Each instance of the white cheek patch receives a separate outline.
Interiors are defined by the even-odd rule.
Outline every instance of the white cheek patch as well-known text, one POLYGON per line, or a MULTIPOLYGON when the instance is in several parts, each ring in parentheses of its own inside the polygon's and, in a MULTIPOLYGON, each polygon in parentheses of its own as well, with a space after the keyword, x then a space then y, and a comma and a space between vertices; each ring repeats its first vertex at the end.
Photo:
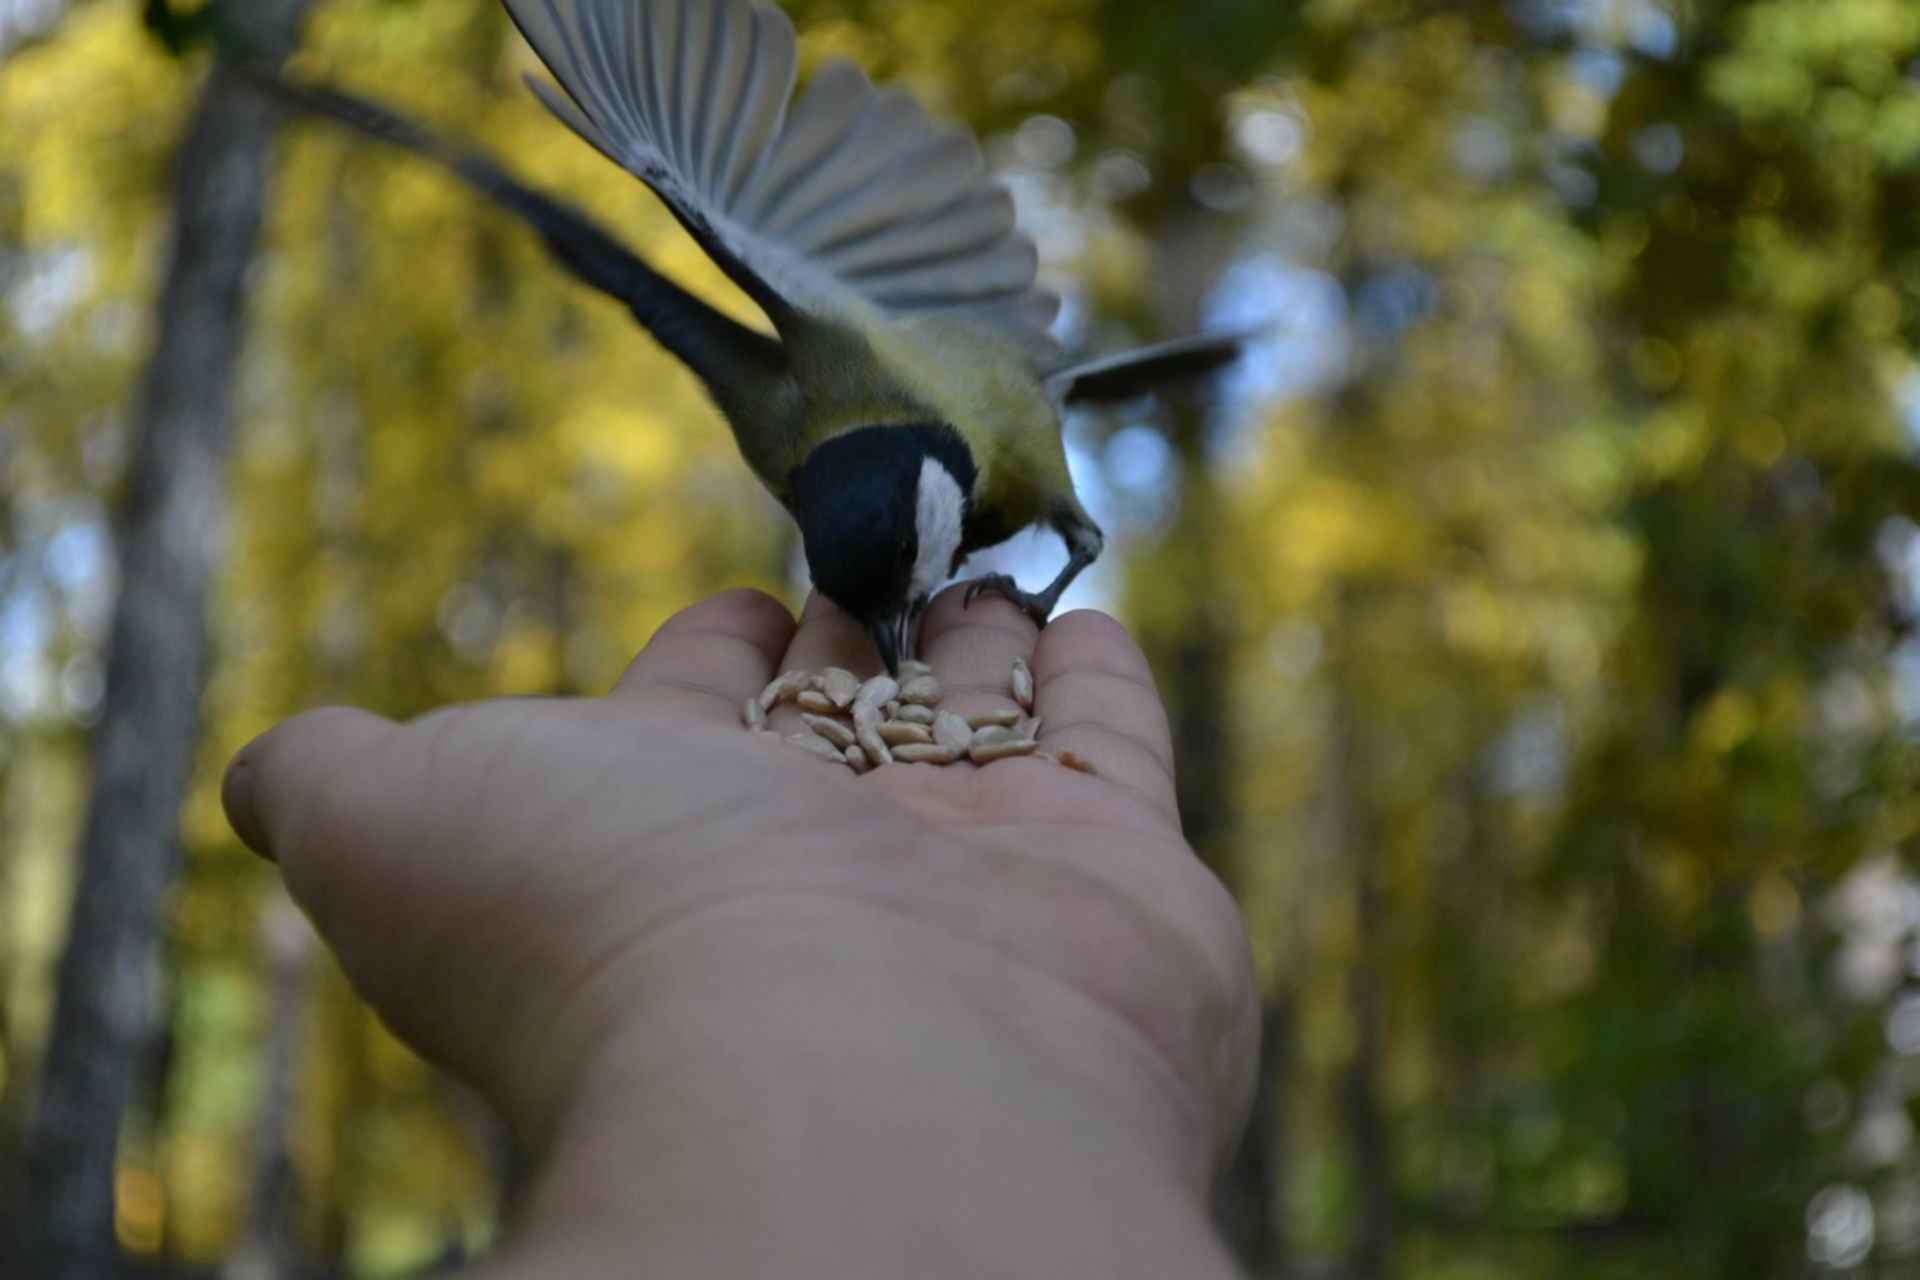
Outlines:
POLYGON ((917 489, 916 524, 918 551, 911 581, 912 600, 917 600, 931 593, 944 584, 951 573, 954 560, 961 543, 966 500, 957 482, 942 464, 930 457, 923 461, 917 489))

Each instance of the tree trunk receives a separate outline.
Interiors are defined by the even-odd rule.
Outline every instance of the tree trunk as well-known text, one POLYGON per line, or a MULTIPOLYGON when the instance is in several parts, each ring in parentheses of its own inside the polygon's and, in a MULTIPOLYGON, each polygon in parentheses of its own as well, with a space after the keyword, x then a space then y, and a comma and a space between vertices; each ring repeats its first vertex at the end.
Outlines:
POLYGON ((263 1096, 256 1124, 251 1164, 249 1217, 242 1241, 220 1271, 221 1280, 293 1280, 314 1270, 303 1265, 297 1238, 294 1159, 291 1144, 297 1085, 303 1047, 315 942, 310 926, 283 889, 274 891, 262 907, 261 938, 271 966, 271 1019, 267 1042, 263 1096))
MULTIPOLYGON (((18 1220, 23 1273, 39 1280, 90 1280, 119 1270, 114 1224, 115 1149, 138 1067, 155 1037, 164 902, 178 873, 178 816, 191 773, 208 651, 207 595, 220 552, 231 429, 233 375, 243 337, 246 282, 263 215, 273 118, 259 99, 216 68, 200 100, 176 162, 173 247, 158 311, 158 345, 144 380, 136 418, 138 443, 119 524, 121 588, 108 648, 106 697, 93 742, 93 778, 69 930, 58 973, 56 1010, 27 1148, 28 1176, 18 1220)), ((306 0, 244 0, 229 16, 259 30, 265 48, 289 49, 306 0)))
MULTIPOLYGON (((1355 953, 1349 974, 1349 1006, 1355 1038, 1353 1057, 1344 1075, 1343 1102, 1356 1184, 1357 1216, 1346 1272, 1354 1280, 1384 1280, 1390 1274, 1394 1243, 1394 1212, 1391 1137, 1384 1112, 1382 1075, 1386 1054, 1386 908, 1384 856, 1372 789, 1375 769, 1360 699, 1349 671, 1336 671, 1332 757, 1334 818, 1352 880, 1355 908, 1355 953)), ((1354 603, 1342 604, 1335 640, 1353 634, 1354 603)))

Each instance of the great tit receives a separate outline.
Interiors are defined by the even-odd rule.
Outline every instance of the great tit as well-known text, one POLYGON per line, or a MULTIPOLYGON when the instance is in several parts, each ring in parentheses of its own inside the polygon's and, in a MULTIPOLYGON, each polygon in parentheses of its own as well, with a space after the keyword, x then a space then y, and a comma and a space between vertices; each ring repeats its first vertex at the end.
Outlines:
POLYGON ((697 375, 730 424, 743 458, 797 521, 815 586, 868 629, 889 672, 914 653, 917 618, 969 555, 1040 523, 1064 539, 1069 560, 1047 588, 1031 594, 1000 574, 974 581, 965 601, 988 589, 1014 601, 1043 626, 1065 590, 1101 554, 1105 538, 1074 492, 1060 432, 1066 406, 1133 398, 1168 380, 1200 376, 1233 360, 1242 336, 1199 337, 1080 364, 1049 335, 1059 301, 1036 287, 1037 251, 1016 226, 1012 197, 987 175, 978 143, 964 130, 936 125, 907 93, 877 88, 849 62, 827 62, 796 96, 796 32, 782 11, 748 0, 503 0, 512 18, 559 85, 528 79, 544 105, 573 131, 651 188, 710 257, 764 311, 777 337, 738 324, 658 274, 577 209, 520 183, 484 154, 447 141, 367 100, 255 69, 247 75, 265 91, 435 159, 529 224, 569 272, 627 305, 643 327, 697 375))

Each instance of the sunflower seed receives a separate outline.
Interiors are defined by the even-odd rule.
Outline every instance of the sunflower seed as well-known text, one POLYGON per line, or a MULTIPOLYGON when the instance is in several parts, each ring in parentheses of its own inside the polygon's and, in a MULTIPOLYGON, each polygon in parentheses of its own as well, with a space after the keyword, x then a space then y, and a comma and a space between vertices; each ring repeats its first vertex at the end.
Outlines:
POLYGON ((842 764, 846 763, 843 753, 826 740, 812 733, 799 733, 786 736, 785 740, 788 744, 798 747, 818 756, 842 764))
POLYGON ((942 711, 937 714, 933 728, 933 737, 935 742, 956 752, 965 752, 972 743, 972 730, 965 720, 954 713, 942 711))
POLYGON ((807 687, 807 678, 804 672, 791 671, 781 675, 768 685, 758 699, 763 711, 770 711, 776 706, 791 700, 807 687))
POLYGON ((960 754, 949 747, 928 743, 913 743, 894 747, 894 760, 904 763, 925 763, 937 765, 949 765, 960 759, 960 754))
POLYGON ((840 668, 830 668, 824 673, 822 691, 829 697, 837 708, 847 708, 857 696, 861 686, 860 681, 852 673, 840 668))
POLYGON ((945 691, 925 663, 903 662, 899 680, 883 674, 862 683, 846 670, 832 667, 821 673, 786 671, 741 707, 743 724, 758 737, 775 739, 783 736, 768 725, 768 712, 790 702, 801 708, 804 731, 784 736, 784 742, 863 773, 895 761, 947 765, 969 758, 979 764, 1023 756, 1036 756, 1077 772, 1098 776, 1094 765, 1072 751, 1039 750, 1040 717, 1031 714, 1034 694, 1030 665, 1016 658, 1012 668, 1011 690, 1020 707, 981 712, 966 717, 936 708, 945 691))
POLYGON ((803 714, 801 718, 806 727, 838 749, 844 750, 854 745, 856 740, 853 731, 840 721, 816 714, 803 714))
POLYGON ((852 707, 856 740, 871 762, 876 766, 892 763, 893 758, 887 743, 878 732, 880 721, 878 708, 873 704, 857 699, 852 707))
POLYGON ((899 688, 899 698, 902 703, 929 706, 937 705, 944 693, 939 681, 931 675, 914 677, 899 688))
POLYGON ((932 743, 934 739, 932 732, 925 726, 898 721, 882 722, 877 727, 878 735, 891 747, 896 747, 913 744, 922 745, 932 743))
POLYGON ((1013 662, 1011 677, 1012 692, 1015 699, 1024 709, 1030 712, 1033 708, 1035 695, 1034 679, 1030 667, 1024 659, 1016 657, 1013 662))
POLYGON ((854 706, 865 704, 878 709, 899 696, 900 689, 897 681, 883 674, 874 677, 861 686, 854 700, 854 706))
POLYGON ((1039 745, 1032 739, 1010 738, 1005 740, 984 744, 976 742, 969 751, 969 756, 975 763, 984 765, 1003 759, 1033 755, 1039 745))
POLYGON ((985 746, 1013 740, 1016 736, 1011 727, 988 725, 973 731, 970 738, 970 746, 985 746))

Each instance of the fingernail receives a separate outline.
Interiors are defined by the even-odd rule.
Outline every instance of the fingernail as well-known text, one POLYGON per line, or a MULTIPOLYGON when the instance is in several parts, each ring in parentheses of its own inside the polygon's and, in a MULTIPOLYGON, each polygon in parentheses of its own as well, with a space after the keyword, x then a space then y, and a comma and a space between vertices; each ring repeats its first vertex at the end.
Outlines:
POLYGON ((221 791, 222 803, 230 824, 247 847, 268 861, 276 861, 267 841, 256 810, 256 777, 248 753, 243 751, 229 766, 224 776, 221 791))

